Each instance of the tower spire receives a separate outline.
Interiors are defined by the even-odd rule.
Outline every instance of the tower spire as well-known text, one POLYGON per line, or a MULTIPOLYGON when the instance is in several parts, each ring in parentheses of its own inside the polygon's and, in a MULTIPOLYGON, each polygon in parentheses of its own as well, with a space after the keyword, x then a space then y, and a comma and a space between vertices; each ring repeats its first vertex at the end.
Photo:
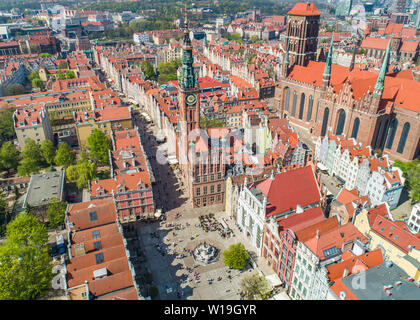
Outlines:
POLYGON ((323 75, 322 86, 324 90, 330 83, 331 73, 332 57, 333 45, 334 33, 333 33, 330 46, 326 60, 326 62, 323 75))
POLYGON ((185 13, 184 11, 185 16, 184 21, 184 25, 185 29, 188 29, 188 23, 187 8, 187 2, 185 2, 185 13))
POLYGON ((353 71, 355 64, 355 59, 357 47, 356 44, 353 51, 352 59, 350 64, 349 69, 350 72, 353 71))
POLYGON ((390 52, 390 46, 392 41, 392 37, 391 37, 386 50, 379 75, 374 89, 374 96, 377 97, 378 95, 381 96, 383 91, 384 87, 385 78, 388 67, 388 64, 390 52))

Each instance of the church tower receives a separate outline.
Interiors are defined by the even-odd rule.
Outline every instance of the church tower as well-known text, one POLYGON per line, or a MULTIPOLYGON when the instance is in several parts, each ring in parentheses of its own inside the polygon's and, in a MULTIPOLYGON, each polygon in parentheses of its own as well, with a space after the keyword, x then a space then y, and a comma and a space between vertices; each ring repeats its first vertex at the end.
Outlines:
POLYGON ((194 72, 193 63, 194 62, 193 55, 193 50, 189 34, 188 22, 187 18, 186 7, 185 10, 185 17, 182 56, 182 70, 180 75, 178 88, 179 92, 178 96, 179 114, 180 130, 181 140, 185 139, 184 147, 179 150, 187 154, 188 150, 187 148, 188 144, 187 141, 189 133, 195 129, 200 129, 200 102, 198 80, 194 72))
POLYGON ((321 13, 317 8, 314 3, 298 3, 288 12, 287 25, 287 38, 290 45, 290 60, 289 65, 292 66, 296 64, 303 66, 307 64, 309 60, 316 60, 317 45, 319 28, 319 22, 321 13))
POLYGON ((331 42, 330 47, 328 53, 324 70, 323 74, 322 85, 322 89, 325 90, 330 84, 331 75, 332 59, 333 45, 334 33, 331 40, 331 42))

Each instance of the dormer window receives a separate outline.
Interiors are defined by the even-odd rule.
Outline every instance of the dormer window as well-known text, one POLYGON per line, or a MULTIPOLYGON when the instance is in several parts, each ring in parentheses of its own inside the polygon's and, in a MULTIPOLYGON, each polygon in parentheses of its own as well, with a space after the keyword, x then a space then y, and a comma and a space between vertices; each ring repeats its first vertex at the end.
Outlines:
POLYGON ((93 222, 93 221, 97 221, 97 215, 96 211, 91 212, 89 213, 90 217, 90 221, 93 222))

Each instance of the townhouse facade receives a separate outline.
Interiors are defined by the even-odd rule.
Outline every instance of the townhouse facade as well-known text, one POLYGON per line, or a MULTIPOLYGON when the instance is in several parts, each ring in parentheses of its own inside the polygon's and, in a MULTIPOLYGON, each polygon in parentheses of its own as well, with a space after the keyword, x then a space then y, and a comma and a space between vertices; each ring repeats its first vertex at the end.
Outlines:
POLYGON ((49 118, 46 109, 42 107, 43 108, 27 108, 19 109, 15 110, 13 116, 14 126, 20 150, 24 150, 25 146, 25 141, 28 137, 33 140, 39 144, 43 141, 47 139, 53 141, 53 135, 51 126, 49 118))

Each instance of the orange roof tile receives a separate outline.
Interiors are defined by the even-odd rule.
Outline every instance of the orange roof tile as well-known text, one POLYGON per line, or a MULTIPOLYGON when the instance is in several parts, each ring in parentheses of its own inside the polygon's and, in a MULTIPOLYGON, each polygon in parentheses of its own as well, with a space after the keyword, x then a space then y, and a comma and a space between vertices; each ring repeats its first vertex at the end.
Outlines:
POLYGON ((316 16, 321 15, 321 13, 317 8, 315 4, 316 3, 310 3, 305 2, 301 3, 296 3, 294 7, 288 12, 288 15, 293 15, 312 16, 316 16))

